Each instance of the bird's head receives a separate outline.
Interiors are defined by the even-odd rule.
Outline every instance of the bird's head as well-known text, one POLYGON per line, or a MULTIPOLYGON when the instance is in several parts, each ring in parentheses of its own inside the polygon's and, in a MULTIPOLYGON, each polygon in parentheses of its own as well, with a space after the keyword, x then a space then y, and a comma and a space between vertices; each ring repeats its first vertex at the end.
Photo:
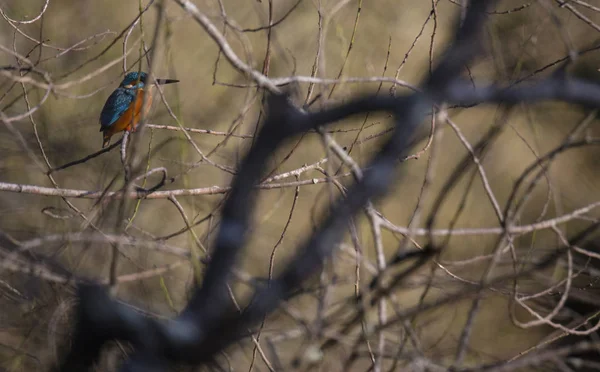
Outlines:
POLYGON ((136 72, 130 72, 126 74, 123 80, 120 85, 120 87, 128 89, 141 89, 145 87, 148 76, 146 72, 140 72, 134 71, 136 72))
MULTIPOLYGON (((151 85, 148 82, 148 74, 144 72, 140 72, 134 71, 126 74, 123 80, 120 85, 122 88, 135 90, 140 89, 144 89, 147 85, 151 85)), ((170 79, 156 79, 156 84, 167 84, 179 82, 178 80, 170 79)))

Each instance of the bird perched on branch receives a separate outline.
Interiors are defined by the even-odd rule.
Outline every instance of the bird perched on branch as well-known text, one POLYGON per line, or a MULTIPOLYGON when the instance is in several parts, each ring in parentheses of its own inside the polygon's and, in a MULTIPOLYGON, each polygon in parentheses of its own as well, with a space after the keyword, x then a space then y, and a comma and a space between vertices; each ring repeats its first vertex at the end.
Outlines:
POLYGON ((110 95, 105 104, 100 115, 100 132, 103 132, 103 148, 109 145, 111 137, 113 134, 123 131, 134 131, 142 117, 147 114, 152 104, 152 89, 155 84, 168 84, 180 82, 178 80, 168 79, 156 79, 155 82, 148 82, 148 74, 144 72, 129 72, 125 76, 119 87, 110 95), (144 104, 144 110, 141 109, 144 104))

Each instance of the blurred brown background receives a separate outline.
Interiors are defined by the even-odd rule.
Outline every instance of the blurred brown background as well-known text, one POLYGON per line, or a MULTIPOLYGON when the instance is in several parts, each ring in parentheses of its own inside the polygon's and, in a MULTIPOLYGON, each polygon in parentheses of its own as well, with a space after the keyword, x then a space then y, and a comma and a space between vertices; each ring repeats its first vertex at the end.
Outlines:
MULTIPOLYGON (((429 18, 433 4, 428 1, 363 1, 357 21, 358 2, 303 0, 271 33, 269 77, 310 76, 318 49, 319 9, 329 22, 322 37, 322 60, 317 77, 335 79, 344 64, 342 77, 393 77, 410 49, 397 78, 415 86, 428 74, 430 47, 435 61, 449 43, 461 8, 449 0, 437 1, 435 21, 429 18)), ((253 87, 242 87, 253 83, 229 65, 207 33, 173 1, 166 1, 166 15, 157 46, 155 76, 182 80, 164 88, 165 97, 182 126, 210 130, 253 135, 260 117, 262 94, 253 87)), ((52 187, 34 131, 35 126, 48 161, 55 167, 100 150, 99 114, 107 97, 123 77, 122 61, 90 79, 54 93, 30 117, 0 127, 0 182, 52 187), (25 144, 19 142, 14 131, 20 132, 25 144)), ((140 4, 134 1, 50 0, 43 17, 29 25, 0 20, 0 46, 27 57, 59 84, 78 80, 123 55, 123 38, 103 52, 138 15, 140 4), (84 50, 62 51, 81 41, 84 50)), ((593 24, 588 24, 554 2, 501 1, 490 16, 484 37, 487 53, 469 68, 474 81, 507 81, 548 76, 559 64, 537 71, 567 56, 570 48, 581 51, 599 44, 598 11, 576 4, 572 5, 593 24)), ((73 292, 68 287, 4 268, 0 272, 1 302, 0 367, 13 371, 45 368, 54 357, 55 342, 65 336, 68 317, 65 309, 73 292)), ((557 147, 590 110, 562 103, 519 104, 510 109, 500 136, 486 148, 482 163, 499 205, 503 208, 517 178, 536 158, 557 147)), ((598 166, 599 152, 593 147, 582 147, 560 154, 533 193, 517 223, 523 225, 557 216, 598 201, 600 194, 598 166)), ((125 203, 125 222, 119 220, 120 200, 95 205, 96 200, 70 199, 100 231, 159 241, 199 252, 194 235, 188 232, 168 237, 186 226, 180 213, 167 199, 125 203)), ((53 234, 92 232, 92 228, 60 198, 0 191, 0 231, 21 242, 53 234), (48 210, 62 218, 49 217, 48 210)), ((532 346, 551 331, 548 326, 523 330, 510 323, 507 294, 488 292, 473 326, 466 365, 513 357, 532 346)), ((155 151, 142 168, 165 167, 177 180, 165 189, 179 189, 229 185, 232 175, 204 161, 180 131, 146 129, 139 139, 139 156, 155 151)), ((271 255, 286 226, 296 191, 294 186, 261 191, 251 240, 244 253, 241 269, 247 274, 267 277, 271 255)), ((193 280, 192 266, 187 262, 169 272, 118 286, 118 297, 155 314, 172 316, 185 305, 193 280)), ((466 301, 422 313, 412 323, 424 354, 442 364, 451 363, 471 302, 466 301)), ((467 196, 454 228, 498 227, 498 222, 479 176, 463 176, 437 215, 435 228, 448 228, 466 192, 467 196)), ((275 253, 275 273, 320 221, 330 199, 327 183, 300 186, 291 221, 275 253)), ((420 158, 399 164, 400 179, 386 198, 376 202, 378 210, 394 224, 406 227, 416 206, 431 153, 431 147, 420 158)), ((331 126, 333 138, 363 166, 383 142, 392 123, 385 115, 359 116, 331 126)), ((110 258, 109 243, 55 243, 41 245, 30 253, 48 255, 78 275, 97 280, 108 278, 110 258)), ((97 158, 52 174, 60 188, 86 190, 119 189, 124 184, 118 148, 97 158)), ((434 143, 431 180, 416 227, 422 227, 433 202, 456 165, 469 153, 448 125, 440 122, 434 143)), ((318 134, 310 133, 280 150, 268 168, 278 174, 318 161, 328 155, 318 134)), ((484 105, 472 108, 449 109, 448 115, 473 145, 505 114, 502 107, 484 105)), ((189 133, 209 160, 234 169, 253 139, 220 136, 189 133)), ((191 221, 214 215, 192 229, 204 247, 209 247, 223 194, 177 197, 191 221)), ((267 44, 267 31, 240 32, 228 27, 226 38, 241 59, 262 72, 267 44)), ((492 252, 498 234, 453 236, 443 250, 442 260, 463 260, 492 252)), ((268 24, 269 1, 222 1, 229 22, 240 28, 255 28, 268 24)), ((316 84, 311 98, 323 94, 311 109, 381 89, 379 94, 389 94, 391 83, 339 83, 330 98, 331 84, 316 84)), ((182 260, 140 247, 125 247, 118 274, 125 275, 182 260)), ((332 306, 353 297, 354 259, 342 249, 327 272, 341 280, 328 300, 332 306)), ((27 112, 22 86, 11 77, 20 73, 6 70, 0 81, 0 110, 9 117, 27 112)), ((152 44, 158 11, 153 5, 142 17, 143 34, 138 24, 129 38, 128 69, 137 70, 140 35, 148 45, 152 44)), ((568 69, 570 74, 600 82, 600 53, 594 50, 583 53, 568 69)), ((18 20, 29 20, 41 11, 44 1, 4 0, 0 6, 5 16, 18 20)), ((559 244, 556 235, 548 229, 515 238, 515 245, 524 252, 551 248, 559 244)), ((375 263, 372 233, 364 215, 357 218, 358 237, 366 260, 375 263)), ((252 358, 252 345, 231 348, 231 365, 247 370, 252 358)), ((177 126, 162 102, 157 101, 147 123, 177 126)), ((315 297, 296 299, 291 305, 311 322, 316 317, 315 297)), ((217 1, 194 2, 223 31, 222 13, 217 1)), ((285 313, 274 315, 264 331, 274 333, 295 327, 285 313)), ((423 289, 407 287, 396 294, 402 306, 415 306, 423 289)), ((435 287, 429 297, 433 298, 465 284, 439 272, 437 277, 448 284, 435 287)), ((310 341, 297 338, 279 349, 282 359, 291 358, 310 341)), ((480 280, 482 265, 456 266, 454 273, 470 280, 480 280)), ((383 230, 384 250, 390 255, 397 249, 403 236, 383 230)), ((279 0, 273 2, 273 20, 281 19, 297 1, 279 0)), ((559 227, 567 237, 584 228, 590 221, 575 219, 559 227)), ((44 90, 25 83, 31 107, 37 105, 44 95, 44 90)), ((338 370, 337 351, 326 354, 319 368, 338 370)), ((412 154, 426 146, 430 121, 428 117, 412 154)), ((0 66, 17 66, 16 58, 4 49, 0 53, 0 66)), ((289 86, 302 105, 309 83, 289 86)), ((300 180, 326 177, 313 169, 298 176, 300 180)), ((597 136, 600 132, 594 119, 584 135, 597 136)), ((335 171, 341 166, 337 158, 322 167, 335 171)), ((516 311, 523 321, 531 317, 522 310, 516 311)), ((600 214, 592 209, 587 219, 597 219, 600 214)), ((254 368, 266 370, 264 362, 258 360, 254 368)), ((361 279, 366 284, 372 275, 366 271, 361 279)), ((367 357, 356 368, 368 369, 367 357)), ((345 185, 353 182, 349 176, 340 179, 345 185)), ((43 83, 39 74, 26 75, 43 83)), ((396 95, 410 90, 397 86, 396 95)), ((506 261, 500 270, 511 267, 506 261)))

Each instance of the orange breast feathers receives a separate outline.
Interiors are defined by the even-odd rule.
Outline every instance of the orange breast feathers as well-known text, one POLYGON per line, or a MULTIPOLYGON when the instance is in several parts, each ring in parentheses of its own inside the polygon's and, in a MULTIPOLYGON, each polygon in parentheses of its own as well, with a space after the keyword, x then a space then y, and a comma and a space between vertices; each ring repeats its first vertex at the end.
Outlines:
POLYGON ((130 131, 135 130, 142 116, 142 106, 144 102, 144 98, 146 95, 146 103, 143 116, 147 116, 152 104, 152 94, 151 89, 146 90, 138 89, 135 100, 124 113, 120 116, 118 120, 105 130, 103 134, 110 136, 114 134, 125 130, 130 131))

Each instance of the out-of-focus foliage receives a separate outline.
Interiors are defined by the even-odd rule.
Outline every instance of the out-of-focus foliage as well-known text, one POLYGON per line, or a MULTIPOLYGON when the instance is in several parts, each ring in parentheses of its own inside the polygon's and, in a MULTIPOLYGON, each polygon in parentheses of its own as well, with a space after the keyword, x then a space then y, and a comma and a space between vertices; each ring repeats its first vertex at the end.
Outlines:
MULTIPOLYGON (((15 79, 20 73, 6 68, 0 76, 0 111, 9 118, 44 102, 32 115, 0 127, 0 183, 12 183, 94 191, 118 190, 125 182, 118 148, 88 161, 53 173, 50 180, 44 156, 53 168, 100 150, 101 142, 98 120, 104 102, 123 77, 123 34, 139 13, 140 4, 136 1, 50 0, 42 17, 29 25, 0 20, 0 67, 24 65, 13 53, 24 56, 60 86, 44 100, 45 89, 15 79), (66 88, 59 85, 84 80, 66 88)), ((451 37, 461 7, 450 1, 425 1, 299 1, 221 1, 195 2, 225 36, 239 57, 270 77, 310 76, 316 67, 318 78, 389 77, 415 85, 428 73, 451 37), (285 16, 271 31, 237 32, 268 25, 270 5, 274 22, 285 16)), ((251 138, 260 124, 262 95, 253 82, 230 66, 206 32, 173 1, 165 1, 166 15, 155 40, 158 8, 152 5, 128 37, 127 69, 138 70, 142 40, 156 61, 152 72, 158 77, 178 79, 182 82, 164 87, 164 95, 175 117, 158 98, 146 123, 233 133, 251 138)), ((136 201, 78 199, 0 191, 0 244, 4 249, 13 246, 6 235, 23 242, 45 235, 101 232, 164 242, 202 256, 210 243, 224 194, 177 197, 190 224, 198 223, 189 233, 179 210, 167 198, 136 201), (78 215, 66 200, 83 213, 78 215)), ((600 53, 594 49, 600 37, 598 10, 575 4, 571 5, 588 19, 588 23, 552 2, 501 1, 486 28, 486 56, 468 69, 474 81, 533 79, 552 73, 571 50, 583 52, 568 68, 569 73, 599 81, 600 53)), ((340 187, 353 181, 348 169, 325 147, 319 134, 312 133, 292 141, 272 162, 272 176, 320 162, 317 167, 275 182, 292 184, 261 191, 253 235, 240 266, 241 275, 267 277, 273 269, 276 273, 304 237, 317 225, 332 195, 340 195, 340 187), (321 182, 326 172, 339 175, 339 185, 321 182)), ((481 162, 496 200, 503 208, 518 177, 538 157, 555 148, 590 111, 560 102, 502 107, 448 108, 448 115, 472 146, 493 126, 502 124, 501 134, 485 148, 481 162)), ((0 365, 7 370, 33 370, 54 360, 57 341, 67 334, 72 287, 4 268, 0 269, 1 304, 0 365)), ((253 139, 190 132, 198 151, 180 131, 147 128, 135 134, 143 169, 165 167, 174 181, 163 190, 227 186, 238 163, 253 139)), ((387 198, 376 202, 377 209, 396 226, 422 227, 435 199, 456 166, 469 153, 450 126, 440 121, 430 146, 427 124, 412 152, 427 148, 418 158, 399 163, 401 178, 387 198), (425 174, 430 184, 422 194, 425 174)), ((525 225, 559 216, 599 201, 598 149, 584 146, 559 154, 531 195, 517 223, 525 225)), ((119 284, 117 296, 156 316, 172 316, 186 304, 187 294, 194 281, 194 267, 188 259, 155 252, 144 246, 120 247, 118 275, 128 275, 181 261, 180 265, 162 274, 119 284)), ((510 358, 537 344, 550 327, 522 329, 510 323, 509 284, 488 292, 473 325, 466 364, 510 358)), ((365 216, 356 220, 354 239, 348 238, 324 274, 310 285, 337 282, 324 301, 331 308, 353 296, 356 282, 366 283, 376 270, 373 236, 365 216), (354 250, 359 249, 366 261, 357 280, 354 250)), ((420 314, 409 324, 417 341, 406 348, 451 365, 471 302, 467 300, 420 314)), ((436 228, 497 228, 500 224, 473 161, 436 217, 436 228)), ((297 356, 312 342, 298 318, 319 337, 318 293, 295 299, 265 324, 264 337, 301 330, 301 339, 290 338, 276 348, 284 361, 297 356)), ((28 253, 46 255, 79 276, 108 281, 112 248, 107 242, 62 243, 43 244, 28 253)), ((385 116, 369 114, 337 124, 330 135, 360 164, 364 164, 384 139, 391 124, 385 116)), ((313 108, 366 92, 391 93, 389 81, 314 85, 302 82, 287 85, 299 104, 319 97, 313 108)), ((452 235, 440 258, 441 262, 469 259, 492 253, 498 234, 452 235)), ((475 261, 438 268, 428 299, 478 281, 484 267, 475 261)), ((534 255, 560 243, 551 229, 513 237, 520 255, 534 255)), ((417 305, 431 271, 429 267, 415 275, 395 295, 401 307, 417 305)), ((5 0, 0 6, 5 16, 19 20, 32 19, 44 6, 44 1, 5 0)), ((231 365, 244 369, 254 362, 262 371, 266 366, 260 358, 253 362, 252 343, 231 350, 231 365)), ((558 228, 569 237, 600 216, 594 209, 581 218, 572 219, 558 228)), ((401 245, 402 235, 383 229, 382 242, 388 257, 401 245)), ((408 335, 400 325, 385 334, 392 354, 408 335)), ((344 348, 326 354, 320 368, 340 369, 336 355, 344 348)), ((565 265, 559 264, 546 274, 557 281, 566 277, 565 265)), ((586 129, 585 136, 600 136, 596 119, 586 129)), ((510 273, 513 264, 506 255, 497 270, 510 273)), ((234 284, 235 294, 243 294, 249 288, 244 284, 234 284)), ((519 307, 515 314, 523 321, 532 317, 519 307)), ((534 280, 522 284, 524 291, 537 288, 534 280)), ((106 363, 123 355, 115 348, 106 363)), ((366 350, 359 365, 371 365, 366 350)), ((141 70, 148 70, 147 57, 141 57, 141 70)), ((396 86, 395 95, 407 92, 408 87, 396 86)), ((23 73, 41 83, 41 74, 23 73)), ((157 181, 157 174, 146 180, 149 186, 157 181)))

